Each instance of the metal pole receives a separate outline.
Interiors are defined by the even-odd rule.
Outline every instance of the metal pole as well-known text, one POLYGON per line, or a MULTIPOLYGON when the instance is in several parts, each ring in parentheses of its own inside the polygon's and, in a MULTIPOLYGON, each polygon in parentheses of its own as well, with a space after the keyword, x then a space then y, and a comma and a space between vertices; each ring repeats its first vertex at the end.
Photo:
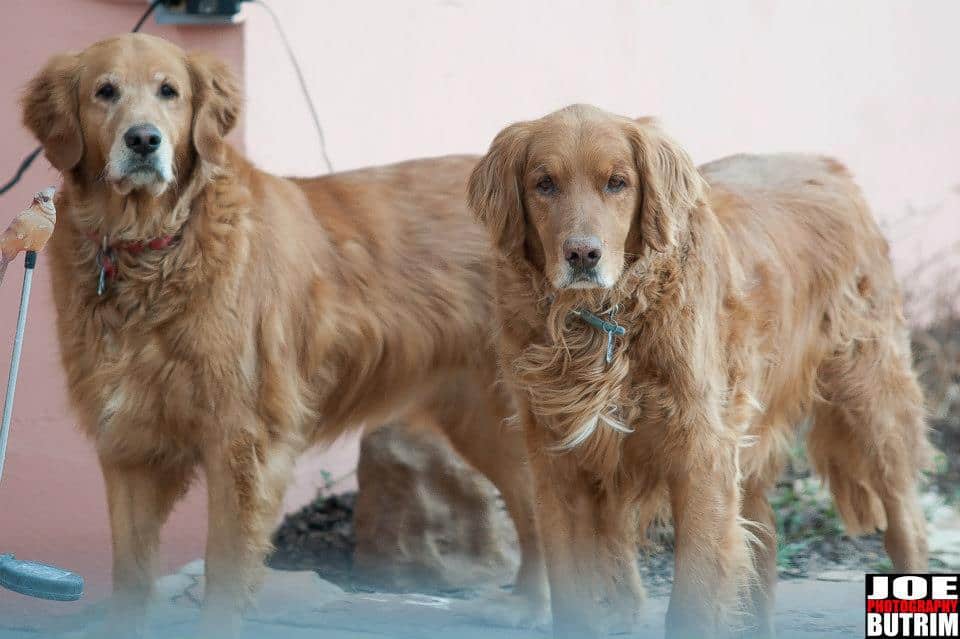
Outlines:
POLYGON ((10 365, 1 425, 0 426, 0 478, 2 478, 3 469, 10 426, 22 347, 33 274, 36 261, 36 251, 26 251, 24 263, 25 268, 18 319, 10 365))
MULTIPOLYGON (((12 554, 0 555, 0 587, 29 596, 58 601, 75 601, 83 597, 84 579, 79 575, 57 567, 38 562, 17 560, 12 554)), ((0 477, 2 473, 12 413, 15 390, 17 380, 33 274, 36 262, 36 251, 27 251, 25 257, 25 269, 18 320, 11 361, 0 433, 0 477)))

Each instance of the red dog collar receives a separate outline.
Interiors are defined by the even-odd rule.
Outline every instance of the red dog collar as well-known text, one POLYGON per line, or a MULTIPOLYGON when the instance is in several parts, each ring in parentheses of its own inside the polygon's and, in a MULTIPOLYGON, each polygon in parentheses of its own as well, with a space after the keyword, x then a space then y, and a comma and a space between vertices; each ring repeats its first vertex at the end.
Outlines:
POLYGON ((88 233, 87 237, 98 245, 97 260, 100 271, 98 285, 98 295, 102 295, 107 280, 113 280, 116 276, 117 270, 114 256, 117 251, 124 251, 135 257, 147 249, 154 250, 162 250, 167 248, 177 240, 180 236, 166 235, 146 240, 140 240, 122 241, 111 244, 106 244, 106 237, 93 233, 88 233))

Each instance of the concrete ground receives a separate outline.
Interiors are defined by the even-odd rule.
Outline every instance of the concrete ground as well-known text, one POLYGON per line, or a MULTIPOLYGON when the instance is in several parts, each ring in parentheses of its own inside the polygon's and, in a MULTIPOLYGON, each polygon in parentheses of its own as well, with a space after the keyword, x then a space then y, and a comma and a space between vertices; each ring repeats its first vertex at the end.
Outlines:
MULTIPOLYGON (((243 639, 420 639, 456 637, 460 639, 514 639, 550 636, 546 631, 524 630, 492 626, 476 619, 472 601, 411 594, 349 593, 309 572, 270 571, 258 598, 257 607, 247 615, 243 639)), ((813 579, 782 581, 778 587, 777 627, 780 639, 823 639, 863 637, 864 587, 862 574, 837 572, 813 579)), ((198 616, 197 604, 202 586, 202 562, 194 562, 180 573, 163 578, 158 584, 159 600, 151 613, 151 639, 184 639, 191 636, 191 629, 198 616)), ((95 605, 81 615, 52 619, 0 619, 0 639, 21 639, 97 637, 103 606, 95 605)), ((646 602, 636 637, 662 637, 667 600, 660 596, 646 602)))
MULTIPOLYGON (((253 610, 248 613, 242 639, 464 639, 492 639, 549 638, 548 631, 496 627, 477 619, 477 608, 487 597, 464 600, 413 594, 348 592, 310 572, 269 571, 253 610)), ((864 577, 861 571, 831 570, 806 579, 780 580, 777 589, 776 625, 779 639, 843 639, 864 637, 864 577)), ((157 581, 157 599, 151 614, 151 639, 189 639, 196 620, 203 587, 203 562, 198 560, 157 581)), ((98 639, 104 604, 92 604, 82 613, 59 617, 9 613, 0 618, 0 639, 98 639)), ((931 554, 944 564, 940 572, 960 571, 960 513, 944 507, 933 516, 929 526, 931 554)), ((667 598, 659 595, 646 601, 636 637, 662 637, 667 598)), ((0 597, 18 597, 1 590, 0 597)))

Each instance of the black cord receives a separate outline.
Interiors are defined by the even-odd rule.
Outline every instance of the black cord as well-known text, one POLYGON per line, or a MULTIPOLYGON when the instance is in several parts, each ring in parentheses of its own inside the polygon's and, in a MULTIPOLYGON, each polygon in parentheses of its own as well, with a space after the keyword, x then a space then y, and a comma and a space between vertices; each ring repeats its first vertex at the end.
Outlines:
MULTIPOLYGON (((14 177, 0 188, 0 195, 4 194, 17 184, 23 175, 31 165, 36 158, 43 150, 43 146, 39 146, 24 158, 14 177)), ((159 5, 160 5, 166 0, 154 0, 132 29, 132 32, 138 32, 146 21, 159 5)))
POLYGON ((133 33, 139 32, 141 28, 146 21, 160 4, 163 4, 164 0, 154 0, 132 29, 133 33))
POLYGON ((316 108, 310 95, 303 73, 296 56, 278 17, 271 7, 263 0, 249 0, 254 3, 260 5, 268 14, 272 20, 281 40, 297 78, 312 118, 318 137, 322 157, 329 173, 334 173, 334 168, 327 151, 325 137, 316 108))
POLYGON ((14 177, 6 184, 2 187, 0 187, 0 195, 4 194, 16 184, 20 180, 23 175, 43 149, 43 147, 41 146, 33 150, 21 163, 14 177))

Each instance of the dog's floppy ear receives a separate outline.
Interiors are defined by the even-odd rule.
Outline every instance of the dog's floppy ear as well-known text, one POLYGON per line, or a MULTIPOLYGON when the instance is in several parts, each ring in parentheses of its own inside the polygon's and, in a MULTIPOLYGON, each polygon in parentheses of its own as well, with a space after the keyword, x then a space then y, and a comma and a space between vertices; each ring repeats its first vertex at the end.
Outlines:
POLYGON ((238 80, 227 64, 213 56, 206 54, 191 54, 187 60, 192 79, 194 96, 193 106, 194 110, 192 139, 195 149, 201 158, 215 164, 222 164, 224 160, 225 143, 224 138, 233 129, 239 118, 241 108, 242 96, 238 80))
POLYGON ((62 172, 70 171, 79 163, 83 155, 84 147, 78 113, 79 55, 69 53, 54 56, 38 74, 28 82, 21 99, 24 125, 33 133, 43 146, 46 156, 53 166, 62 172))
POLYGON ((706 184, 688 154, 674 141, 663 132, 652 118, 641 118, 627 123, 628 135, 634 148, 634 154, 641 181, 642 197, 639 213, 639 226, 642 241, 658 252, 664 252, 673 244, 676 227, 685 213, 694 207, 705 196, 706 184))
POLYGON ((507 256, 518 257, 523 256, 525 236, 522 172, 526 159, 529 134, 528 127, 521 122, 510 126, 499 133, 492 143, 489 150, 472 172, 468 187, 468 203, 479 221, 485 225, 498 248, 507 256))

